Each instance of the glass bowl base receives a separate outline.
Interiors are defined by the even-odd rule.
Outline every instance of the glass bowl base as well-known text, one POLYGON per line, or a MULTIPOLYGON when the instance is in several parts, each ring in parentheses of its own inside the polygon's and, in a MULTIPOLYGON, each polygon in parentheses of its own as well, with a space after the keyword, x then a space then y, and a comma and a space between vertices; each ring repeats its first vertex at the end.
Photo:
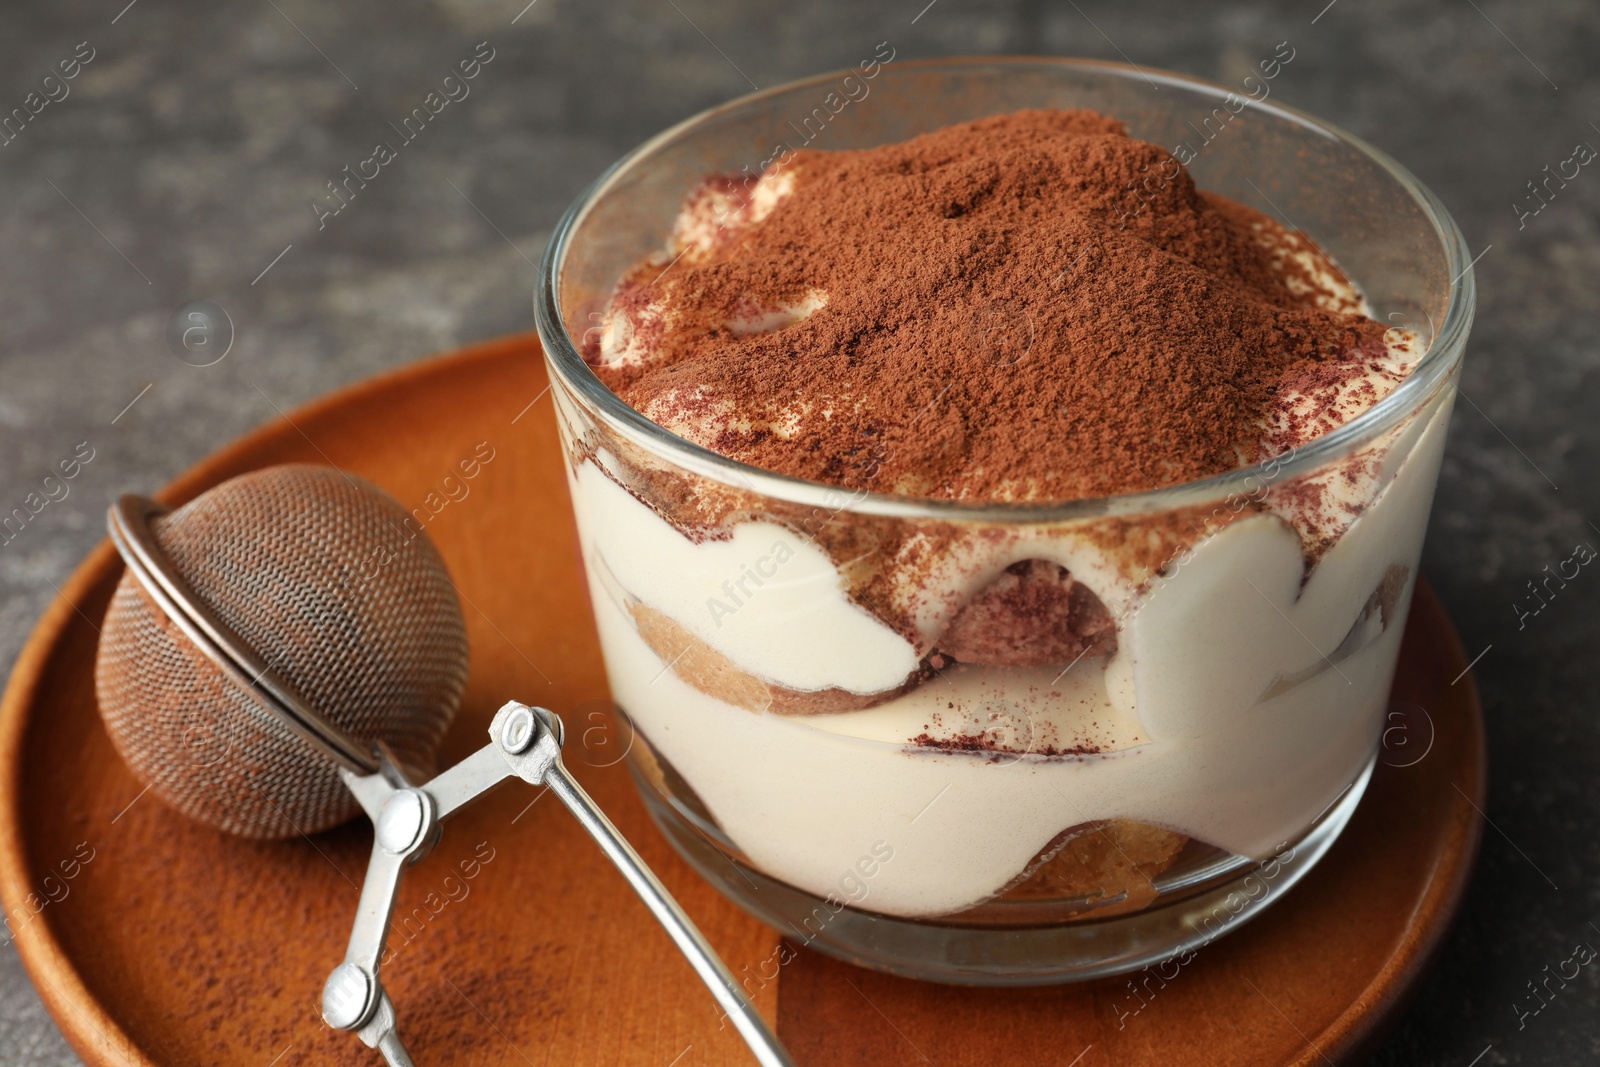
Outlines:
POLYGON ((980 986, 1026 986, 1076 982, 1119 975, 1147 968, 1168 981, 1209 942, 1244 925, 1295 885, 1330 848, 1360 803, 1376 761, 1375 753, 1348 787, 1303 836, 1282 846, 1274 856, 1254 862, 1239 857, 1226 876, 1140 910, 1109 917, 1026 926, 963 925, 960 915, 931 920, 893 917, 835 904, 765 875, 719 842, 720 832, 678 801, 660 792, 629 758, 628 763, 648 812, 673 846, 699 874, 740 907, 798 946, 808 947, 865 968, 938 983, 980 986))

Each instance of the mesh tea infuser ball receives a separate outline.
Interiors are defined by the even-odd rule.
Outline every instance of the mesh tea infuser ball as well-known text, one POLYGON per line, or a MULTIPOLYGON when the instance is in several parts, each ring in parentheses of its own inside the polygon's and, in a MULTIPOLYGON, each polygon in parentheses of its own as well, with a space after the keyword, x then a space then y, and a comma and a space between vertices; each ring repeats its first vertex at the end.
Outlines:
MULTIPOLYGON (((369 484, 326 467, 295 465, 268 468, 233 479, 170 513, 148 516, 147 530, 174 580, 262 662, 240 666, 252 676, 263 667, 322 715, 360 742, 384 741, 399 760, 422 773, 433 771, 434 755, 465 687, 467 659, 465 630, 453 586, 436 551, 399 504, 369 484)), ((248 837, 277 838, 327 829, 360 811, 332 764, 311 748, 181 631, 130 570, 118 585, 104 624, 95 680, 102 716, 116 747, 138 777, 166 802, 199 821, 248 837)))

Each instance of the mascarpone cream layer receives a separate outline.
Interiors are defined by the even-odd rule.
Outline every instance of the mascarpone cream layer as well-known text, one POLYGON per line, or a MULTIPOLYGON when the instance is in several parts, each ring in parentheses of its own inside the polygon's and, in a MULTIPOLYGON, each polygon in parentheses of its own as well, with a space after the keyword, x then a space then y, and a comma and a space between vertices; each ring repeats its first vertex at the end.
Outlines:
POLYGON ((930 597, 911 636, 892 629, 848 599, 838 570, 821 550, 793 531, 758 518, 734 524, 724 539, 692 542, 587 461, 573 475, 573 494, 612 692, 654 746, 691 785, 732 841, 762 870, 821 896, 864 850, 881 839, 896 850, 873 884, 873 910, 907 916, 948 914, 999 892, 1061 829, 1115 816, 1148 821, 1243 855, 1263 856, 1301 832, 1361 770, 1378 734, 1442 450, 1449 402, 1422 414, 1359 480, 1329 476, 1330 486, 1352 495, 1338 536, 1307 577, 1300 533, 1274 514, 1256 514, 1225 526, 1176 560, 1163 580, 1138 587, 1084 537, 1043 526, 1000 547, 977 534, 948 552, 949 579, 971 595, 1012 561, 1054 559, 1096 592, 1119 623, 1119 650, 1106 663, 1086 660, 1053 682, 1028 671, 978 671, 937 679, 868 711, 794 719, 732 707, 683 683, 637 634, 625 605, 632 597, 671 617, 742 669, 790 688, 882 692, 902 684, 953 609, 950 597, 930 597), (1100 748, 1095 754, 1051 756, 951 752, 909 744, 921 735, 949 736, 983 722, 1055 749, 1100 748), (1408 583, 1386 628, 1373 625, 1364 609, 1391 566, 1404 568, 1408 583))

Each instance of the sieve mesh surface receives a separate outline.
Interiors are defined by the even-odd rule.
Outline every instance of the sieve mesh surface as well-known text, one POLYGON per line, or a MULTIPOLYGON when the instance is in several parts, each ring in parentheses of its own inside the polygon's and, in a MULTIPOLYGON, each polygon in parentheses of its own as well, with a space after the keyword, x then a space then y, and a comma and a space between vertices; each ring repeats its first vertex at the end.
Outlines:
MULTIPOLYGON (((465 630, 455 592, 437 551, 400 505, 371 484, 326 467, 290 464, 249 473, 221 485, 151 524, 155 538, 186 585, 308 704, 363 743, 383 739, 402 762, 427 773, 465 687, 468 655, 465 630)), ((279 838, 326 829, 357 814, 358 807, 331 763, 282 725, 215 665, 164 615, 131 574, 124 574, 107 612, 97 661, 96 684, 101 714, 113 742, 136 775, 172 807, 228 832, 256 838, 279 838)))

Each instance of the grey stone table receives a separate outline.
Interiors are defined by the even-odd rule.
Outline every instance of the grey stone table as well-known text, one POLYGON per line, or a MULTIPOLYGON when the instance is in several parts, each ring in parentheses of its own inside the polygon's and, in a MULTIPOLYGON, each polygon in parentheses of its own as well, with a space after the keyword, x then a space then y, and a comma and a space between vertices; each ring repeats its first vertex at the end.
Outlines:
MULTIPOLYGON (((1586 167, 1533 216, 1527 188, 1586 141, 1600 147, 1600 31, 1585 0, 1228 3, 990 0, 806 1, 743 6, 706 0, 449 0, 318 4, 303 0, 73 0, 8 6, 0 20, 0 113, 37 112, 0 130, 0 513, 21 504, 58 462, 93 453, 60 498, 0 546, 0 661, 9 663, 60 581, 99 537, 103 505, 117 491, 158 485, 233 436, 322 391, 445 348, 530 326, 535 263, 557 214, 599 170, 641 139, 695 111, 750 89, 854 63, 888 39, 902 58, 970 52, 1075 54, 1125 60, 1236 82, 1283 40, 1296 49, 1273 94, 1358 132, 1407 163, 1456 213, 1476 254, 1481 301, 1424 563, 1477 662, 1491 733, 1491 781, 1482 860, 1460 921, 1410 1012, 1377 1057, 1378 1064, 1569 1064, 1600 1058, 1600 966, 1587 968, 1527 1018, 1528 985, 1585 941, 1600 947, 1599 809, 1600 576, 1583 575, 1535 617, 1517 617, 1527 583, 1585 539, 1600 544, 1600 350, 1600 173, 1586 167), (319 219, 310 205, 484 41, 490 56, 465 99, 452 103, 337 215, 319 219), (165 336, 176 309, 199 297, 225 307, 237 333, 226 359, 204 368, 174 358, 165 336)), ((0 947, 0 1063, 36 1065, 76 1063, 36 999, 12 950, 0 947)))

